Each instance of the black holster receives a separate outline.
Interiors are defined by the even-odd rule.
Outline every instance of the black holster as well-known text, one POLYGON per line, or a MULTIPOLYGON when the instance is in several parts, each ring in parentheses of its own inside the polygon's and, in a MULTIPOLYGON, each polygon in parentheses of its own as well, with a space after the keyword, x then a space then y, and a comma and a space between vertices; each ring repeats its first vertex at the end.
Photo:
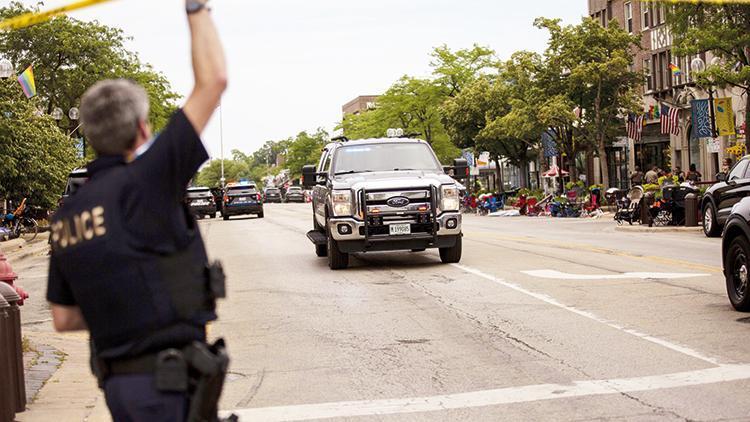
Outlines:
POLYGON ((229 364, 229 357, 226 351, 224 339, 219 339, 212 345, 196 342, 185 350, 185 357, 194 375, 194 388, 191 389, 190 408, 188 416, 188 422, 218 422, 218 403, 221 395, 229 364))

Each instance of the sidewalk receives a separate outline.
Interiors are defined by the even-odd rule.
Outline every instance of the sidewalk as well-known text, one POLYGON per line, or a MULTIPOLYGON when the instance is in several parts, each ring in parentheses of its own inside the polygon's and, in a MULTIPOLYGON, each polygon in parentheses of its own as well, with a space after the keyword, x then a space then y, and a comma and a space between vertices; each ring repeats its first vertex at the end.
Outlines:
MULTIPOLYGON (((26 412, 17 414, 16 420, 20 422, 77 421, 111 421, 103 395, 97 386, 89 367, 88 335, 84 333, 63 334, 42 332, 29 332, 24 334, 33 345, 48 345, 63 353, 58 353, 59 367, 46 382, 39 392, 34 400, 30 397, 26 412)), ((45 374, 35 374, 33 369, 26 372, 27 385, 38 380, 39 376, 46 378, 45 374)))
POLYGON ((648 227, 648 225, 643 225, 636 224, 632 225, 626 225, 618 226, 614 229, 617 231, 624 232, 649 233, 701 233, 703 230, 702 226, 692 227, 677 226, 655 227, 648 227))

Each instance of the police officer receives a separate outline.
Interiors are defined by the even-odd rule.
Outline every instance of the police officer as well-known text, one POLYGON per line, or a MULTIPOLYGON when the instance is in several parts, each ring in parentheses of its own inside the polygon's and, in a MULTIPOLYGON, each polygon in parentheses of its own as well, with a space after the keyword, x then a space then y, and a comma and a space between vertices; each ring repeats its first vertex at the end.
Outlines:
POLYGON ((97 355, 97 367, 108 405, 115 421, 170 421, 215 419, 217 402, 228 360, 221 344, 206 345, 205 324, 215 318, 215 299, 222 296, 223 278, 220 268, 210 266, 199 231, 182 204, 186 186, 208 156, 200 138, 226 87, 227 72, 222 47, 205 0, 185 0, 192 41, 192 57, 195 85, 183 108, 175 113, 162 133, 153 139, 148 122, 149 100, 144 89, 129 80, 110 80, 99 82, 87 91, 81 100, 81 120, 88 140, 98 158, 87 166, 91 179, 61 207, 52 220, 52 249, 47 298, 50 303, 54 326, 59 331, 89 330, 97 355))

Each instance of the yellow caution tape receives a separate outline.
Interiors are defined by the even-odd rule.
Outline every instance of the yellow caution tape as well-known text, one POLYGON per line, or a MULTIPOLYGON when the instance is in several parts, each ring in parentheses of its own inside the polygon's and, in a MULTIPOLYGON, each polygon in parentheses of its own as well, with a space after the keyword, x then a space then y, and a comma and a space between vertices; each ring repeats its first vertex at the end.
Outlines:
POLYGON ((0 30, 20 29, 44 22, 58 15, 68 12, 92 6, 101 3, 112 1, 113 0, 80 0, 70 4, 49 10, 38 12, 33 12, 10 18, 0 22, 0 30))

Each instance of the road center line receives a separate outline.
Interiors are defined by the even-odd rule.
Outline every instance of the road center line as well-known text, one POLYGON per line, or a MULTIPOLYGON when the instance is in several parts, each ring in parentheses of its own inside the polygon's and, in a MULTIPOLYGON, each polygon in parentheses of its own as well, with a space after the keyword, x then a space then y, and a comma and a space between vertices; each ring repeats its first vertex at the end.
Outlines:
MULTIPOLYGON (((619 379, 578 381, 571 384, 545 384, 414 398, 352 401, 233 410, 242 421, 300 421, 333 418, 348 418, 360 416, 387 415, 442 411, 446 410, 472 408, 578 397, 640 392, 693 386, 750 379, 750 365, 724 365, 714 368, 671 374, 619 379)), ((223 412, 223 416, 228 416, 229 412, 223 412)))
POLYGON ((574 274, 561 272, 554 270, 534 270, 532 271, 522 271, 522 273, 533 277, 540 278, 562 280, 609 280, 632 279, 681 279, 688 278, 709 277, 710 274, 669 273, 647 272, 633 272, 618 274, 574 274))
POLYGON ((578 309, 574 307, 566 305, 547 295, 534 292, 526 289, 516 284, 511 283, 476 269, 459 264, 453 264, 453 266, 463 271, 477 276, 493 282, 531 297, 555 307, 565 310, 623 332, 664 347, 674 351, 715 365, 719 365, 719 360, 715 358, 707 356, 693 349, 637 331, 609 321, 590 312, 578 309))

